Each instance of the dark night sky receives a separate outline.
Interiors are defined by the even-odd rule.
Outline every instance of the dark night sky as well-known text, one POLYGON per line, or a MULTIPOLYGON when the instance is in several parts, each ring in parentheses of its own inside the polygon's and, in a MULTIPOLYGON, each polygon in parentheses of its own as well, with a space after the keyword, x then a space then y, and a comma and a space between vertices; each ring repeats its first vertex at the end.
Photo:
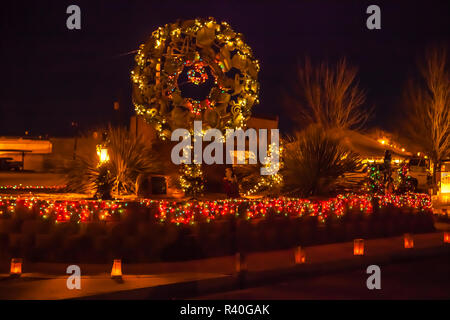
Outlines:
POLYGON ((346 56, 351 63, 359 67, 360 84, 368 93, 368 104, 376 106, 376 115, 371 124, 389 129, 395 128, 396 120, 401 116, 398 111, 402 89, 408 76, 415 72, 415 62, 426 46, 443 41, 448 44, 450 28, 449 1, 249 1, 166 1, 162 2, 121 0, 97 1, 13 1, 9 4, 2 4, 1 31, 1 70, 0 135, 22 135, 26 129, 32 134, 71 135, 71 120, 78 121, 82 129, 113 120, 113 101, 120 99, 124 119, 132 114, 130 72, 134 64, 133 55, 118 56, 135 49, 159 26, 179 19, 214 16, 218 21, 227 20, 235 31, 243 33, 254 54, 260 61, 261 103, 253 110, 258 113, 281 115, 281 129, 288 130, 291 126, 288 115, 283 113, 281 99, 283 89, 295 80, 295 67, 298 60, 309 54, 314 60, 327 59, 333 60, 346 56), (366 27, 366 9, 369 4, 377 4, 381 6, 382 30, 369 31, 366 27), (80 31, 66 29, 66 7, 74 3, 81 7, 82 27, 80 31))

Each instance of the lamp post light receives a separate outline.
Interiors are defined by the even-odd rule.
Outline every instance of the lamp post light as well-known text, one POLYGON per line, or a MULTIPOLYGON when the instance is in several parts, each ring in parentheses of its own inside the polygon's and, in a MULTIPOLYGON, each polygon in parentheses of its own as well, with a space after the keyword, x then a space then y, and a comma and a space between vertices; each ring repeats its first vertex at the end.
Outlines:
POLYGON ((99 158, 99 166, 100 166, 109 161, 108 145, 107 140, 107 134, 108 133, 104 132, 102 138, 102 143, 98 145, 97 146, 97 154, 99 158))
POLYGON ((97 146, 97 153, 99 160, 98 169, 99 171, 96 183, 97 187, 96 198, 103 200, 112 200, 111 191, 112 187, 110 173, 108 163, 110 159, 109 155, 108 146, 107 132, 104 132, 102 136, 102 143, 97 146))

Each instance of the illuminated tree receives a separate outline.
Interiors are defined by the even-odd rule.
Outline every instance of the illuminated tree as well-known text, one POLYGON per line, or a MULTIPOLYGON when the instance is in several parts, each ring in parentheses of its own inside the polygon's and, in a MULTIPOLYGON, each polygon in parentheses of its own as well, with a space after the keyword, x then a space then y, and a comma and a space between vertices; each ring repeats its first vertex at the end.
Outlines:
POLYGON ((370 193, 380 194, 384 194, 385 190, 385 186, 383 176, 378 166, 374 165, 370 165, 367 169, 367 177, 366 190, 370 193))
POLYGON ((205 183, 205 179, 201 168, 201 164, 192 164, 188 165, 183 163, 180 167, 180 183, 182 188, 186 195, 189 195, 195 198, 203 193, 205 183))
POLYGON ((264 166, 267 168, 278 168, 270 161, 272 152, 277 152, 278 156, 277 158, 279 162, 278 170, 272 170, 270 175, 261 175, 261 169, 260 164, 252 164, 238 165, 235 169, 238 178, 242 193, 246 196, 257 194, 267 196, 276 196, 280 193, 283 183, 283 178, 279 171, 279 169, 283 168, 283 148, 281 144, 276 151, 275 144, 270 144, 269 146, 267 158, 268 162, 264 166))

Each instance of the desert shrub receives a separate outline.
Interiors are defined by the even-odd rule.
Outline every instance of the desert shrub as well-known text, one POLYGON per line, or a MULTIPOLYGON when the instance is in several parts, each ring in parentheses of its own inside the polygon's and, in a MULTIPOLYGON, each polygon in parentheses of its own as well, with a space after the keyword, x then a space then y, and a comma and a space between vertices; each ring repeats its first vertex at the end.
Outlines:
POLYGON ((107 130, 107 144, 109 160, 106 164, 99 166, 99 161, 96 151, 96 145, 100 142, 93 139, 84 138, 85 143, 80 146, 76 159, 71 161, 67 176, 67 187, 69 191, 94 195, 97 190, 97 183, 104 172, 105 165, 109 173, 106 183, 111 185, 113 195, 128 194, 133 194, 136 190, 136 182, 139 176, 153 173, 160 172, 162 165, 158 158, 156 153, 152 151, 150 146, 144 142, 142 137, 133 135, 125 128, 120 127, 116 128, 110 126, 107 130))
POLYGON ((335 186, 337 179, 345 173, 353 171, 360 166, 360 160, 358 155, 340 144, 340 142, 332 137, 320 127, 312 126, 299 133, 285 145, 284 160, 284 167, 282 171, 284 182, 284 191, 295 196, 305 197, 317 195, 326 195, 331 192, 335 186))

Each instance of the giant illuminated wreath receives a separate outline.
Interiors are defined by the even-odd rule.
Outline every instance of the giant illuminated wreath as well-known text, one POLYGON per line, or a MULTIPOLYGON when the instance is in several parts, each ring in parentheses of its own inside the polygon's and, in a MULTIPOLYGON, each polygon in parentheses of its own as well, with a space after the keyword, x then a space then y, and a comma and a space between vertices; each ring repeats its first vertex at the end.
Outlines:
POLYGON ((169 137, 172 130, 179 128, 191 129, 193 120, 202 120, 204 127, 221 129, 243 127, 250 116, 252 106, 258 102, 259 84, 257 80, 259 69, 258 61, 254 58, 250 47, 244 43, 242 34, 235 33, 226 22, 218 23, 212 18, 174 22, 158 28, 146 43, 141 45, 135 58, 137 64, 131 74, 133 86, 133 101, 137 114, 144 116, 147 121, 153 125, 162 139, 169 137))

